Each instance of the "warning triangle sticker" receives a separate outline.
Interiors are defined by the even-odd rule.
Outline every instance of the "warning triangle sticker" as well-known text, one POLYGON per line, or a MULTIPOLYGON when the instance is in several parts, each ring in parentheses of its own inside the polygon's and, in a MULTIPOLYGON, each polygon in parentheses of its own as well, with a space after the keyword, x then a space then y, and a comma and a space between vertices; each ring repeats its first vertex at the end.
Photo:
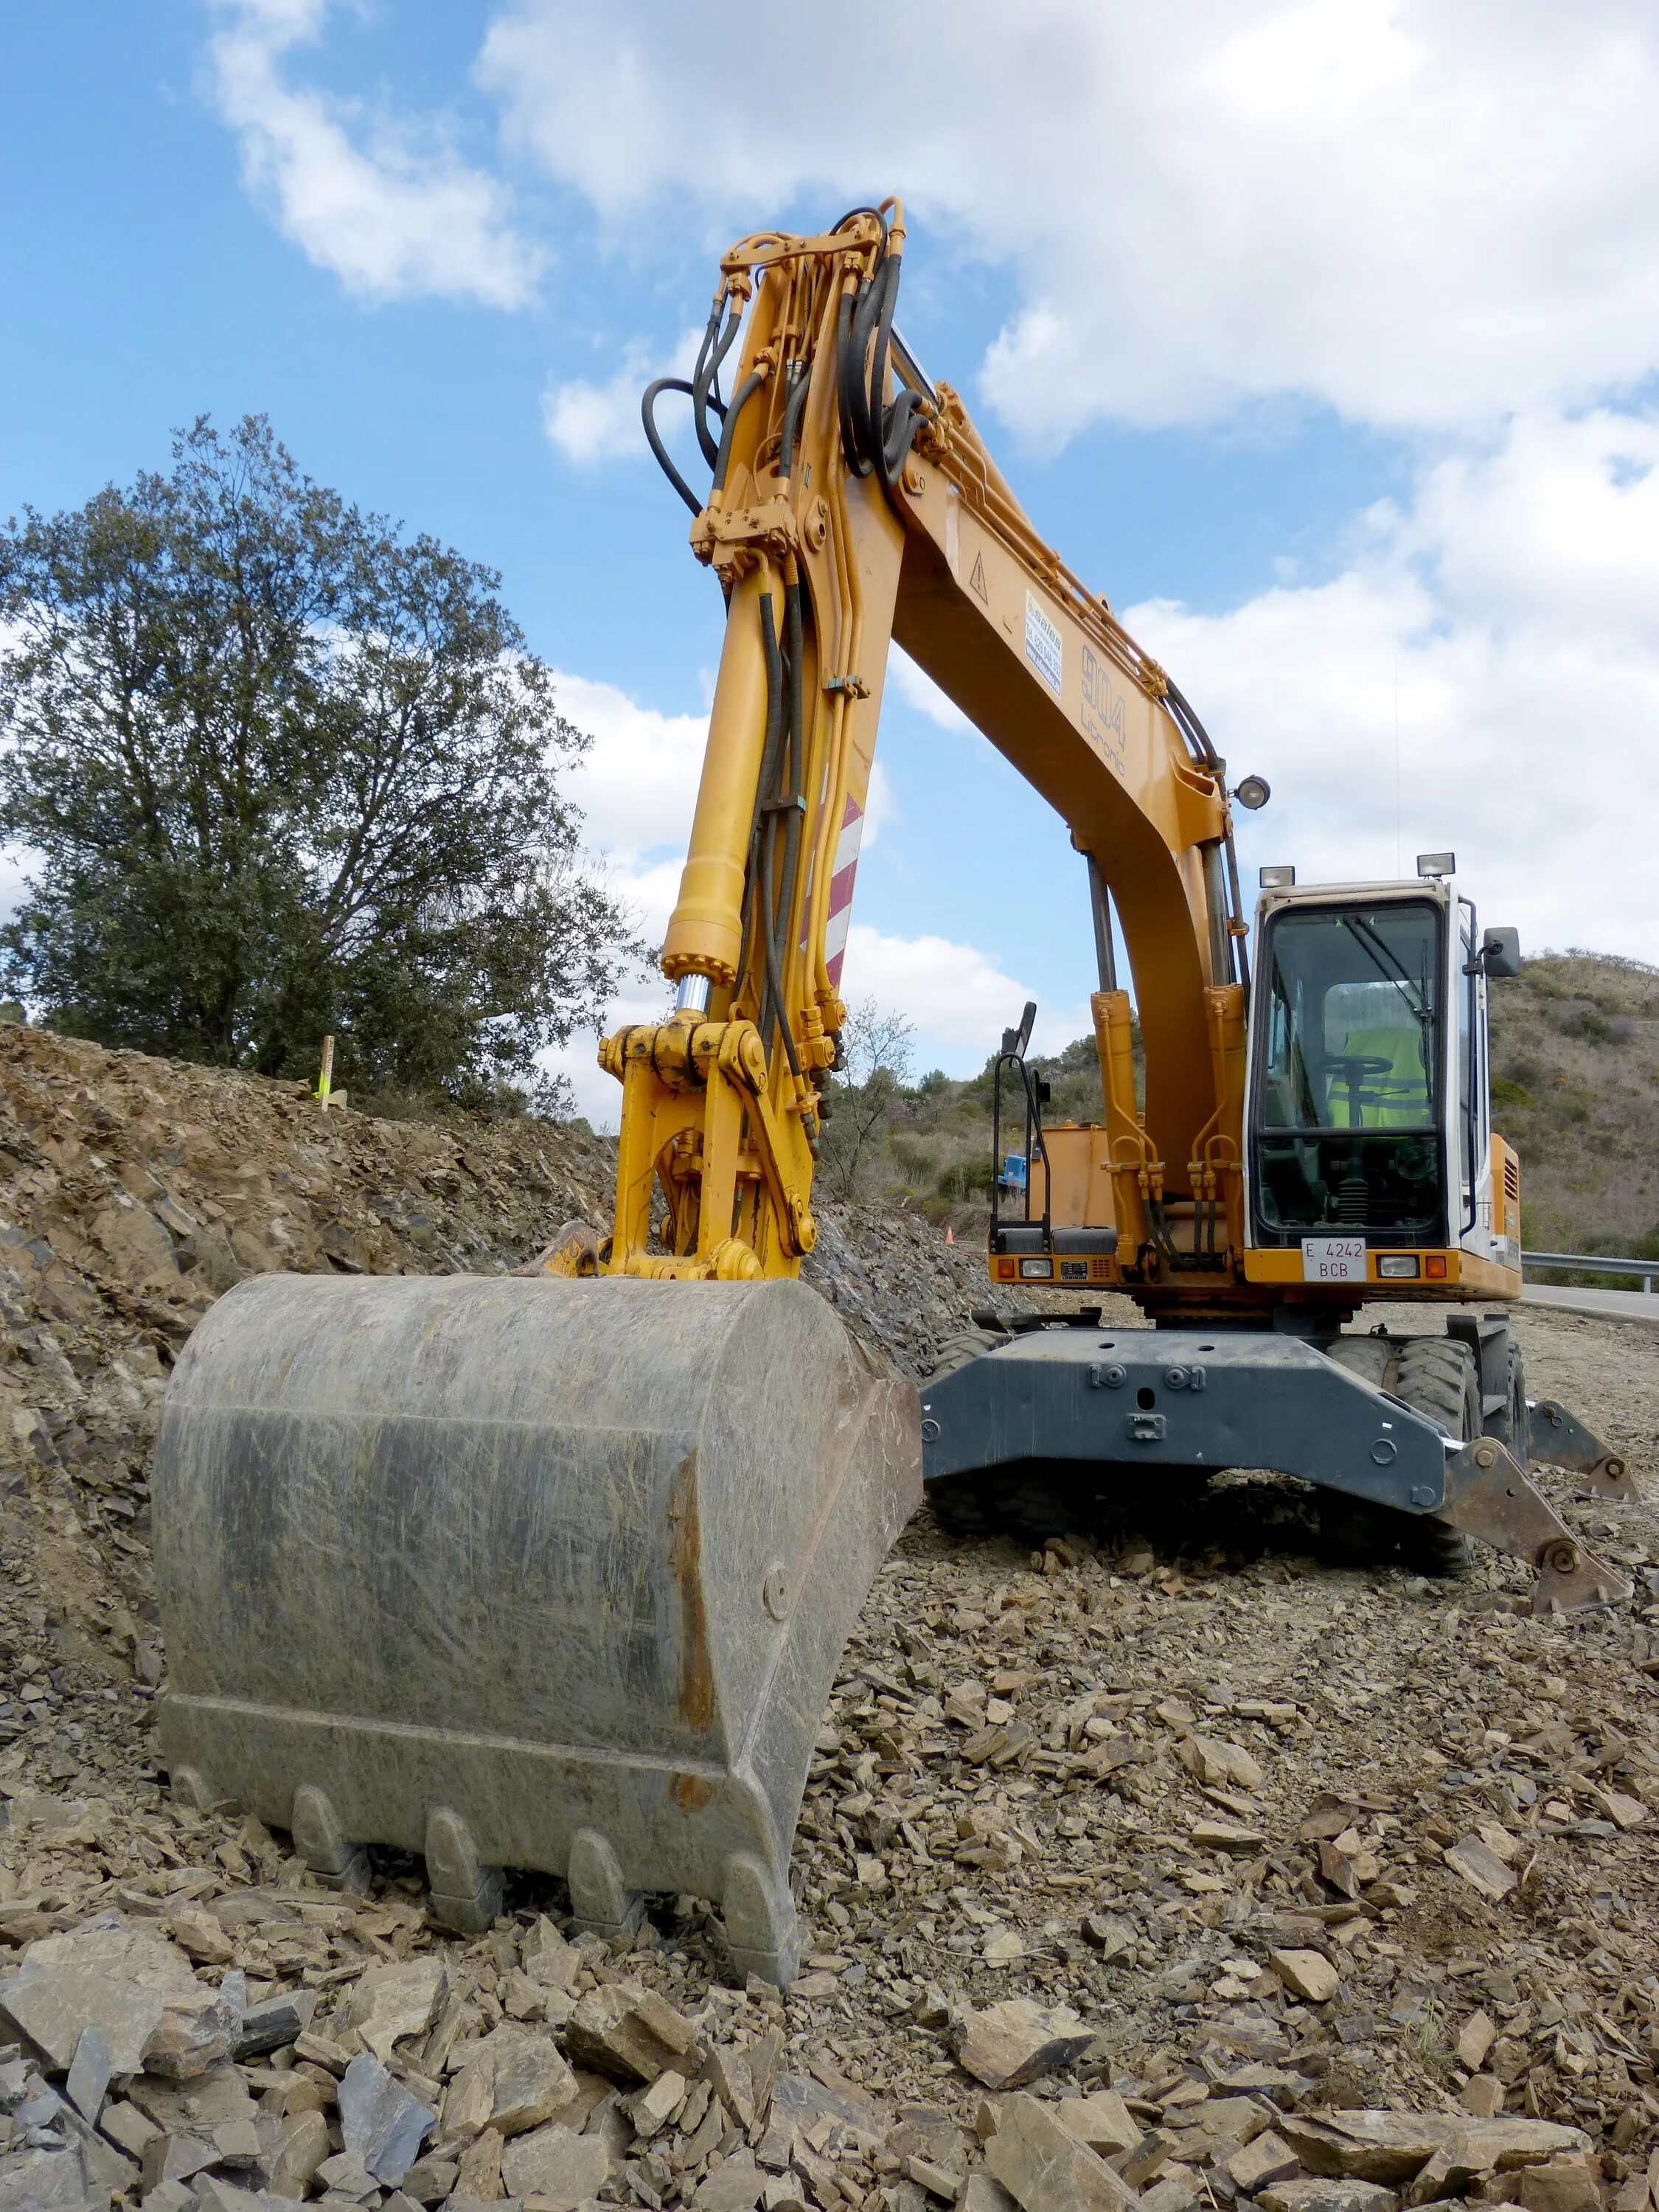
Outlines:
POLYGON ((988 605, 988 592, 983 568, 982 556, 977 553, 970 578, 970 588, 988 605))

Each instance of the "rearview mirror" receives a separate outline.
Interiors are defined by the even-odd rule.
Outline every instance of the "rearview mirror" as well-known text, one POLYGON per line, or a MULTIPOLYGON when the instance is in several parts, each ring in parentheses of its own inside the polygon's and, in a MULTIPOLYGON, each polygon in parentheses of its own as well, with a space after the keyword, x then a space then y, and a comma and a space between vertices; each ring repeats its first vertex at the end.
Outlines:
POLYGON ((1480 961, 1489 979, 1511 979, 1518 976, 1522 968, 1518 931, 1511 927, 1490 927, 1484 932, 1480 961))
POLYGON ((1027 1001, 1024 1006, 1020 1025, 1016 1029, 1005 1029, 1002 1034, 1002 1053, 1004 1056, 1023 1059, 1028 1048, 1037 1011, 1036 1001, 1027 1001))

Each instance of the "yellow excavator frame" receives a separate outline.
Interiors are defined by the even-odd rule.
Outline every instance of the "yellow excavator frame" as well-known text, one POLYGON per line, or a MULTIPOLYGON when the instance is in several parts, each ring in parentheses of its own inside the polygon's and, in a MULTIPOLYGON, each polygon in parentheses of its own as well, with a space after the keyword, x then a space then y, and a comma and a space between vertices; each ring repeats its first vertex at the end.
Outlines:
POLYGON ((1197 1200, 1220 1208, 1213 1284, 1230 1285, 1243 1235, 1240 1143, 1245 988, 1224 763, 1199 751, 1164 673, 1038 536, 988 454, 956 392, 930 386, 868 303, 895 282, 905 238, 902 206, 890 200, 815 237, 757 234, 726 254, 709 322, 713 332, 748 310, 711 492, 691 527, 691 546, 726 590, 728 618, 688 859, 661 957, 679 1000, 668 1019, 607 1037, 599 1058, 624 1085, 616 1216, 604 1268, 622 1274, 737 1279, 796 1273, 816 1235, 810 1206, 824 1075, 847 1013, 840 992, 840 941, 866 798, 890 639, 902 645, 1061 815, 1115 902, 1137 981, 1150 1076, 1144 1115, 1134 1100, 1127 991, 1097 994, 1108 1167, 1120 1243, 1130 1250, 1173 1246, 1197 1200), (848 387, 880 436, 902 415, 895 452, 848 453, 848 387))

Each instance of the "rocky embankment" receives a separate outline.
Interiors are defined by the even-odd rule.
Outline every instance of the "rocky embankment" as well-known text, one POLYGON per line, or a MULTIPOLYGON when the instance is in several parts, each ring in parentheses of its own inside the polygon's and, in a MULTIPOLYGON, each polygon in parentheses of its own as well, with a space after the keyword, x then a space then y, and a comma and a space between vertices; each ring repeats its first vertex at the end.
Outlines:
MULTIPOLYGON (((573 1936, 560 1884, 522 1880, 487 1936, 458 1940, 430 1925, 419 1863, 380 1854, 368 1897, 327 1890, 258 1821, 173 1805, 151 1753, 150 1711, 163 1671, 148 1562, 145 1456, 168 1365, 211 1298, 247 1269, 500 1269, 520 1263, 569 1214, 604 1218, 611 1155, 603 1142, 532 1121, 433 1127, 321 1113, 302 1092, 8 1029, 0 1035, 0 1495, 9 1571, 0 1610, 0 2208, 142 2202, 155 2212, 227 2212, 259 2199, 406 2205, 902 2207, 1389 2212, 1404 2204, 1518 2203, 1529 2212, 1649 2212, 1658 2176, 1659 1531, 1649 1506, 1552 1498, 1636 1588, 1616 1612, 1548 1621, 1517 1610, 1525 1577, 1490 1558, 1454 1587, 1322 1564, 1304 1500, 1284 1485, 1234 1479, 1176 1523, 1148 1510, 1122 1542, 948 1546, 922 1515, 878 1578, 820 1733, 795 1858, 810 1955, 791 1992, 727 1986, 716 1923, 696 1899, 660 1898, 630 1948, 573 1936)), ((900 1213, 826 1210, 812 1276, 860 1333, 915 1374, 983 1288, 977 1259, 900 1213)), ((1645 1333, 1549 1315, 1523 1324, 1535 1391, 1563 1396, 1604 1428, 1651 1493, 1659 1480, 1659 1350, 1645 1333)))

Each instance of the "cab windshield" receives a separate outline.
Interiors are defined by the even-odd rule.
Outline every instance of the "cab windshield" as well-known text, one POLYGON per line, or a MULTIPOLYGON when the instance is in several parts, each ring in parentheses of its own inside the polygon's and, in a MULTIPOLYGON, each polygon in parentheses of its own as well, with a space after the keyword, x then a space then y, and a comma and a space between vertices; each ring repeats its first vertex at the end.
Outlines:
POLYGON ((1314 1231, 1364 1229, 1370 1243, 1434 1241, 1443 1215, 1441 1158, 1441 923, 1437 909, 1425 902, 1387 902, 1371 905, 1281 913, 1270 925, 1262 969, 1263 1012, 1255 1102, 1257 1230, 1271 1242, 1287 1242, 1314 1231))

